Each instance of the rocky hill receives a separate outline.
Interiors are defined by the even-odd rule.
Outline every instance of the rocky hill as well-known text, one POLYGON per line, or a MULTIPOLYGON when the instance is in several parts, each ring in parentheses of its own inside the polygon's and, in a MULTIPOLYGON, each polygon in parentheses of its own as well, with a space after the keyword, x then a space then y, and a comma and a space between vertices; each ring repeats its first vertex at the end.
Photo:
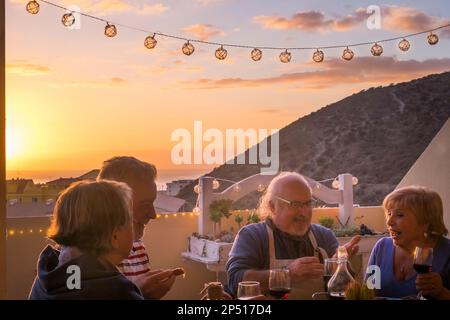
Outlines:
MULTIPOLYGON (((364 90, 318 110, 297 120, 280 130, 280 170, 295 171, 318 180, 335 177, 340 173, 351 173, 360 180, 355 189, 355 203, 362 205, 379 205, 386 194, 393 190, 407 172, 450 116, 450 71, 403 83, 364 90)), ((259 172, 259 165, 222 165, 206 175, 237 181, 259 172)), ((248 195, 235 204, 240 208, 252 208, 256 206, 259 194, 255 192, 248 195)), ((181 190, 178 196, 194 204, 196 196, 193 192, 194 183, 181 190)))

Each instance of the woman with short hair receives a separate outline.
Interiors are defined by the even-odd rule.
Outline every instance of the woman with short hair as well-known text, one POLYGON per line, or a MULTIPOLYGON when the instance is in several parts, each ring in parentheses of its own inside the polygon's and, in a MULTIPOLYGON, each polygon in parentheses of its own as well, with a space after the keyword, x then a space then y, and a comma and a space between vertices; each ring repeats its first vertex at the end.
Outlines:
POLYGON ((112 181, 91 182, 84 181, 73 184, 62 193, 55 204, 52 223, 47 236, 59 245, 60 250, 48 245, 42 252, 39 258, 37 275, 30 293, 29 299, 143 299, 140 290, 119 271, 116 266, 129 255, 132 244, 131 190, 126 184, 112 181))
POLYGON ((416 295, 420 292, 424 296, 434 299, 450 299, 450 240, 445 237, 448 233, 443 220, 443 208, 442 201, 438 193, 428 188, 419 186, 411 186, 398 189, 387 195, 383 202, 387 226, 390 236, 379 240, 373 248, 368 265, 377 265, 381 271, 381 288, 376 291, 379 296, 390 297, 404 297, 410 295, 416 295), (414 252, 416 247, 426 247, 433 248, 432 270, 428 273, 417 274, 413 267, 414 261, 414 252))

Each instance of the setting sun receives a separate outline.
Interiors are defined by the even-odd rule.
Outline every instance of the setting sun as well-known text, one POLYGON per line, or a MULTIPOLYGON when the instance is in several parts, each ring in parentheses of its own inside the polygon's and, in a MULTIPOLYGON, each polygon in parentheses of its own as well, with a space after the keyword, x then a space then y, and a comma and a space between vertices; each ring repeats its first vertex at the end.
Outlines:
POLYGON ((13 160, 20 156, 23 152, 23 141, 22 137, 16 128, 7 127, 6 132, 6 157, 8 161, 13 160))

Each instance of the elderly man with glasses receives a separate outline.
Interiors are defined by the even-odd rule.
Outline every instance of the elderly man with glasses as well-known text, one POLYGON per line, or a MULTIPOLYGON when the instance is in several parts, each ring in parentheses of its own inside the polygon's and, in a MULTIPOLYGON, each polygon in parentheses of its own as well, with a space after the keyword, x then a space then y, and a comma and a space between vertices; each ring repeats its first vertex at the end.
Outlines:
MULTIPOLYGON (((260 202, 258 213, 266 218, 263 222, 246 226, 241 229, 235 241, 226 266, 228 278, 229 289, 235 294, 239 282, 248 280, 259 281, 263 293, 269 292, 269 275, 271 269, 286 268, 290 270, 291 286, 290 299, 310 299, 314 292, 323 291, 324 286, 323 279, 324 270, 323 263, 324 259, 334 256, 338 247, 338 242, 333 232, 326 228, 316 224, 311 224, 312 209, 315 205, 315 201, 312 197, 312 191, 304 177, 297 173, 291 172, 283 172, 272 180, 260 202)), ((350 257, 358 251, 359 235, 353 239, 345 246, 350 257)))

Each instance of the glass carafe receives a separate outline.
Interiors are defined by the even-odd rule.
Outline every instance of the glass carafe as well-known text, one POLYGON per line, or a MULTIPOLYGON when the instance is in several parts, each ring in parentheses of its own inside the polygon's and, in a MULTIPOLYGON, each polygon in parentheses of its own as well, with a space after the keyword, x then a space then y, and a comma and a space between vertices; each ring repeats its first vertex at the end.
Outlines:
POLYGON ((328 293, 331 299, 345 299, 345 292, 347 289, 355 280, 347 269, 348 255, 345 247, 342 246, 338 248, 338 255, 337 259, 338 263, 338 266, 336 271, 331 278, 328 283, 328 293))

